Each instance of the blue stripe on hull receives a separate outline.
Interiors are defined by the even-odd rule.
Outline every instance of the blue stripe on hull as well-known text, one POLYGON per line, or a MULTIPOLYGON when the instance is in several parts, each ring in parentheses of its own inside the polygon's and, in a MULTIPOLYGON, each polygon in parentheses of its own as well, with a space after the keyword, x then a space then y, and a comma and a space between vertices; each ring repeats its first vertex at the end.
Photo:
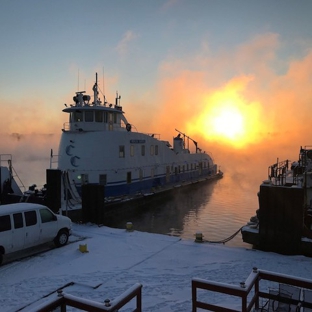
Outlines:
MULTIPOLYGON (((109 185, 109 184, 105 186, 105 197, 116 197, 121 196, 134 195, 140 193, 145 193, 152 192, 154 188, 169 186, 173 186, 181 183, 185 183, 195 181, 199 179, 212 178, 216 176, 216 172, 208 169, 203 169, 201 175, 196 171, 187 172, 174 175, 170 175, 170 182, 166 182, 166 176, 160 176, 149 179, 141 180, 132 180, 131 183, 127 183, 124 181, 117 185, 109 185)), ((81 185, 77 185, 77 190, 81 196, 81 185)))

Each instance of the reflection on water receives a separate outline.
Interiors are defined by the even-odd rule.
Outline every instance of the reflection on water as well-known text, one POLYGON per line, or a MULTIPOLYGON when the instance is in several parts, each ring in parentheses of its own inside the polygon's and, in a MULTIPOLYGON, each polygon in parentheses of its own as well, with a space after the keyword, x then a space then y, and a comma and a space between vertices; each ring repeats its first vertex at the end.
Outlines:
MULTIPOLYGON (((222 179, 197 185, 187 189, 181 189, 169 198, 160 202, 155 203, 144 211, 130 217, 114 220, 113 226, 119 228, 125 228, 127 222, 132 222, 135 230, 147 232, 174 235, 187 239, 195 239, 195 232, 201 232, 206 240, 213 241, 219 241, 229 237, 248 221, 258 207, 257 192, 260 185, 253 185, 250 183, 238 183, 229 176, 225 175, 222 179)), ((250 247, 250 245, 243 243, 240 232, 235 238, 225 244, 228 246, 243 247, 250 247)))
MULTIPOLYGON (((219 241, 229 237, 233 234, 253 216, 258 206, 257 192, 259 191, 259 186, 262 181, 256 177, 254 180, 247 180, 251 176, 245 172, 243 168, 234 173, 224 172, 224 176, 222 179, 201 184, 195 186, 187 189, 180 189, 175 195, 147 206, 146 210, 130 217, 122 217, 118 214, 118 219, 109 225, 118 228, 125 228, 128 221, 132 222, 135 230, 147 232, 174 235, 193 240, 196 232, 201 232, 206 240, 213 241, 219 241)), ((45 173, 46 163, 39 166, 37 160, 35 168, 29 164, 26 165, 22 162, 18 162, 18 170, 27 182, 25 186, 45 180, 45 173)), ((243 247, 249 247, 251 246, 242 242, 241 234, 239 233, 235 238, 225 244, 228 246, 243 247)))

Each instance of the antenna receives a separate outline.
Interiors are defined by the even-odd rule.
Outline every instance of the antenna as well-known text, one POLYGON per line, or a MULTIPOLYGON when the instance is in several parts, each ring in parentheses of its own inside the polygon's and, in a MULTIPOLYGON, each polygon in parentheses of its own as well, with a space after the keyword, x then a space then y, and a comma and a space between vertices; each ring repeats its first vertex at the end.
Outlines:
POLYGON ((104 82, 104 65, 103 67, 103 94, 105 97, 105 93, 104 82))
POLYGON ((78 86, 77 90, 79 90, 79 68, 78 71, 78 86))

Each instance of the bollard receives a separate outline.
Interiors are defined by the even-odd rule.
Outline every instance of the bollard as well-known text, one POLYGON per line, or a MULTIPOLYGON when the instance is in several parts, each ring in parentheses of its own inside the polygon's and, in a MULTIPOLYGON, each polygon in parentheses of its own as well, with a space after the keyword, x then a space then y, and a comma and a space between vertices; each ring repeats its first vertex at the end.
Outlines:
POLYGON ((110 301, 110 299, 105 299, 104 303, 106 307, 107 307, 111 306, 110 301))
POLYGON ((203 236, 201 232, 197 232, 195 235, 195 242, 200 243, 204 242, 203 241, 203 236))
POLYGON ((79 251, 82 253, 88 253, 89 251, 87 249, 87 244, 80 244, 79 247, 79 251))
POLYGON ((133 231, 133 226, 132 222, 127 222, 126 225, 126 230, 129 231, 133 231))

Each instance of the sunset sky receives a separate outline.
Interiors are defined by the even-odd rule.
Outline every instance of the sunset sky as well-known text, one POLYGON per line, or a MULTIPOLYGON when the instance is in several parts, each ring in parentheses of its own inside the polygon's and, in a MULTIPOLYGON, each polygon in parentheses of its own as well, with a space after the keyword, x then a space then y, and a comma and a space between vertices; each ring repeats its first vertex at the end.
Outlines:
POLYGON ((223 162, 229 159, 229 155, 246 155, 252 151, 258 151, 259 159, 268 154, 268 161, 278 156, 287 158, 290 150, 296 156, 299 145, 312 145, 311 132, 312 98, 312 1, 266 0, 257 1, 227 0, 143 0, 113 0, 68 0, 64 1, 30 0, 5 0, 1 2, 0 19, 0 66, 0 94, 1 98, 0 153, 11 153, 17 158, 49 161, 50 148, 57 149, 63 123, 67 121, 67 116, 62 111, 65 103, 70 104, 75 91, 86 89, 90 95, 96 72, 99 76, 99 85, 109 102, 114 102, 116 91, 121 95, 121 104, 128 120, 138 131, 160 133, 162 139, 171 141, 177 129, 196 139, 201 147, 223 162), (278 149, 273 156, 267 151, 273 147, 278 149))

